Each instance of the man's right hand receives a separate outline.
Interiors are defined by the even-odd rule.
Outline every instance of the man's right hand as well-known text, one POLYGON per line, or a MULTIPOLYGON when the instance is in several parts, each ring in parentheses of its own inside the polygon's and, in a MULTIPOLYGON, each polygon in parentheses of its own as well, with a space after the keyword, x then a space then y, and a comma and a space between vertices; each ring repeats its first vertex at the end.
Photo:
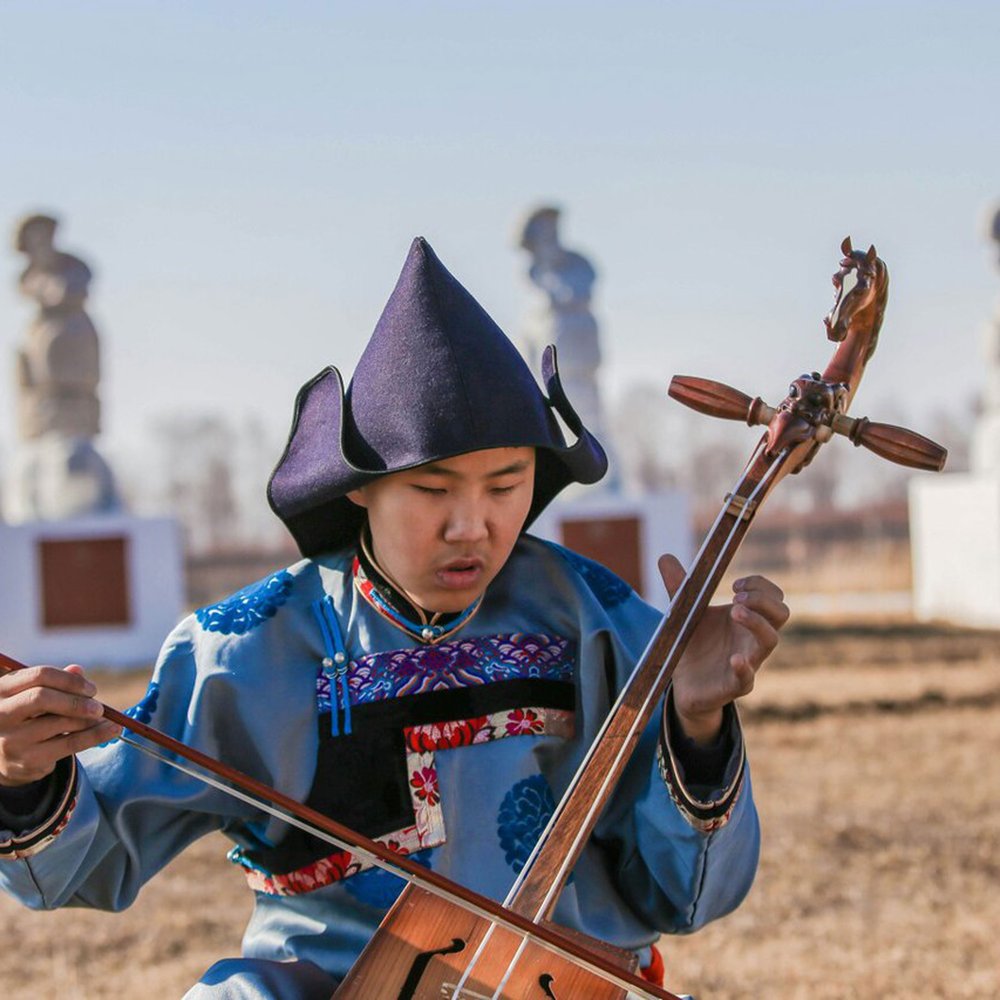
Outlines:
POLYGON ((62 670, 49 666, 36 666, 0 675, 0 786, 15 787, 41 780, 51 774, 59 760, 119 736, 122 728, 102 718, 104 708, 94 698, 96 687, 84 675, 82 666, 71 665, 62 670))

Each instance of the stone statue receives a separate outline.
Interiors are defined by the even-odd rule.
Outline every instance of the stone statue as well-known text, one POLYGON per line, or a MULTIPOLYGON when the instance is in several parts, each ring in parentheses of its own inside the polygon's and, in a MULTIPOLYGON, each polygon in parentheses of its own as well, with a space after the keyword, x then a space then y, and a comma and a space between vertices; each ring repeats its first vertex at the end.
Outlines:
POLYGON ((84 262, 55 248, 53 240, 57 222, 49 216, 33 215, 22 221, 16 232, 16 249, 28 257, 28 265, 19 278, 20 292, 38 304, 38 312, 28 331, 25 344, 18 352, 18 378, 20 394, 20 426, 22 440, 33 440, 52 430, 78 436, 95 437, 100 431, 100 415, 97 388, 99 380, 99 350, 97 333, 84 308, 92 273, 84 262))
POLYGON ((549 343, 556 345, 560 376, 567 393, 584 424, 607 446, 597 375, 601 360, 598 325, 591 311, 591 296, 597 272, 585 257, 562 246, 558 234, 559 209, 545 205, 530 212, 521 226, 519 243, 531 254, 530 279, 546 296, 527 325, 523 349, 533 369, 537 369, 537 355, 549 343))
POLYGON ((80 259, 56 249, 54 242, 57 220, 47 215, 29 215, 16 226, 14 247, 29 260, 18 281, 21 293, 38 304, 38 310, 17 353, 17 386, 20 442, 11 487, 5 491, 6 513, 10 521, 57 519, 116 510, 120 506, 111 471, 91 442, 100 430, 100 405, 97 393, 100 371, 98 334, 84 308, 92 275, 88 266, 80 259))
MULTIPOLYGON (((972 434, 970 454, 970 463, 973 473, 995 472, 1000 471, 1000 309, 997 314, 984 329, 982 342, 986 381, 980 400, 980 411, 972 434)), ((987 237, 1000 249, 1000 204, 989 211, 985 228, 987 237)))
MULTIPOLYGON (((1000 310, 998 315, 986 330, 984 338, 984 351, 988 377, 988 383, 984 397, 984 403, 987 409, 1000 411, 1000 310)), ((1000 252, 1000 205, 991 214, 988 233, 1000 252)), ((1000 253, 998 253, 998 263, 1000 263, 1000 253)))
MULTIPOLYGON (((987 237, 991 239, 998 244, 998 249, 1000 249, 1000 204, 994 206, 988 213, 987 222, 987 237)), ((1000 256, 997 261, 1000 262, 1000 256)))

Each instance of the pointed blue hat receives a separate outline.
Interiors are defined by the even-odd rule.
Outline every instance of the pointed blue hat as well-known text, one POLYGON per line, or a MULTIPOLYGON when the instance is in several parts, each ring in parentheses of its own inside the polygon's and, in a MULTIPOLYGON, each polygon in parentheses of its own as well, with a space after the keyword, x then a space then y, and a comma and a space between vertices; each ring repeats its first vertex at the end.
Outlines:
POLYGON ((345 494, 384 475, 481 449, 529 446, 537 448, 534 497, 525 527, 571 482, 593 483, 607 471, 607 456, 571 407, 560 384, 554 347, 546 348, 542 363, 543 393, 516 348, 468 291, 451 275, 422 237, 413 242, 401 273, 345 393, 339 370, 329 366, 312 379, 298 393, 289 441, 268 485, 268 500, 307 557, 354 542, 365 514, 345 494), (568 446, 554 413, 577 439, 568 446))

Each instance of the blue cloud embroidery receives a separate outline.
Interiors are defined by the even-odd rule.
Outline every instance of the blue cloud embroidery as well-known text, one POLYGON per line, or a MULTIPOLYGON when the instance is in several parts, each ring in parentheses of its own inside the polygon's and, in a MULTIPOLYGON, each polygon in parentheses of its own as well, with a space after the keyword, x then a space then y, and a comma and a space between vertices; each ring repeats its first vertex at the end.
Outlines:
MULTIPOLYGON (((357 900, 379 909, 386 910, 393 904, 405 885, 404 880, 382 869, 371 868, 344 880, 345 889, 357 900)), ((410 855, 409 859, 429 869, 432 868, 430 848, 410 855)))
POLYGON ((605 566, 555 543, 549 543, 573 568, 584 580, 597 599, 605 609, 610 610, 625 602, 633 594, 632 587, 605 566))
POLYGON ((290 573, 283 570, 239 591, 223 601, 196 611, 197 620, 206 631, 240 635, 247 633, 275 615, 281 606, 288 600, 294 580, 290 573))
POLYGON ((555 806, 553 795, 545 778, 540 773, 515 784, 503 799, 498 815, 498 835, 501 846, 505 853, 505 859, 515 873, 520 873, 534 846, 553 813, 555 806))
POLYGON ((149 724, 156 709, 160 687, 157 682, 153 681, 148 685, 146 693, 138 703, 124 712, 125 715, 141 723, 149 724))

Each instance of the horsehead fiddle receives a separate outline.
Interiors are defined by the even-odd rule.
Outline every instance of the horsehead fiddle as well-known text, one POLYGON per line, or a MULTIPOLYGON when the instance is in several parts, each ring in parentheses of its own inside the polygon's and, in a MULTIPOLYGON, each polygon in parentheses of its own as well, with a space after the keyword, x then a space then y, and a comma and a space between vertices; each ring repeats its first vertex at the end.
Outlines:
MULTIPOLYGON (((469 890, 263 784, 107 706, 103 716, 124 728, 123 740, 366 861, 393 872, 409 882, 335 995, 337 1000, 580 1000, 621 1000, 629 993, 640 997, 678 1000, 674 995, 635 976, 635 957, 549 922, 555 903, 651 717, 662 700, 681 655, 760 506, 783 476, 804 469, 824 442, 839 434, 887 459, 914 468, 938 471, 945 465, 946 449, 910 430, 847 415, 866 364, 875 350, 887 299, 888 271, 874 249, 853 250, 849 236, 842 243, 843 258, 834 277, 835 305, 824 321, 829 339, 839 344, 826 369, 795 378, 785 399, 776 408, 720 382, 688 376, 675 376, 668 389, 671 397, 700 412, 768 428, 719 513, 662 620, 503 904, 469 890), (192 771, 178 757, 196 766, 192 771)), ((0 671, 23 669, 23 665, 0 653, 0 671)))

